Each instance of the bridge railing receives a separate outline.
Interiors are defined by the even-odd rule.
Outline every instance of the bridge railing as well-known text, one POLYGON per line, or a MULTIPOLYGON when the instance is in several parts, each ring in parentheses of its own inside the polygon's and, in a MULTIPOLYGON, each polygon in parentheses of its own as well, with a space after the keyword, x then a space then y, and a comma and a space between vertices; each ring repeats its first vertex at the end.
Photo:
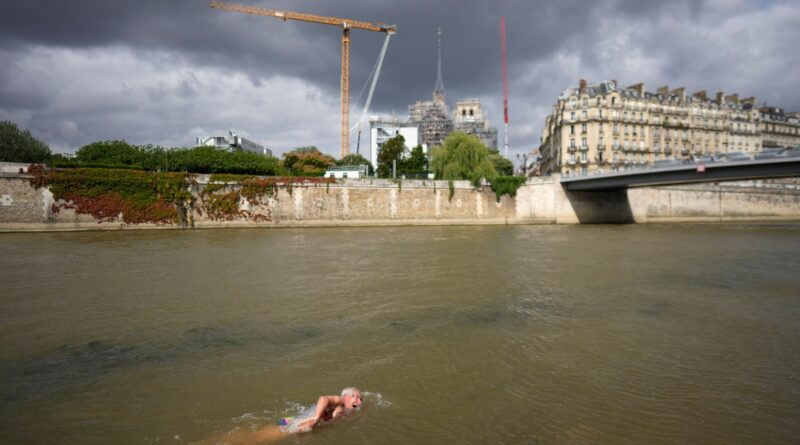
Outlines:
MULTIPOLYGON (((769 148, 756 153, 733 152, 715 155, 692 156, 688 158, 669 160, 658 160, 651 164, 637 165, 637 162, 633 162, 631 167, 623 167, 616 171, 608 171, 596 170, 586 175, 571 175, 572 177, 579 176, 599 176, 611 174, 626 173, 630 173, 663 169, 672 169, 678 167, 698 166, 702 165, 706 166, 710 166, 722 164, 729 162, 754 161, 768 159, 776 159, 800 157, 800 146, 785 148, 769 148)), ((622 166, 626 164, 624 159, 608 160, 605 164, 612 165, 618 165, 622 166)))

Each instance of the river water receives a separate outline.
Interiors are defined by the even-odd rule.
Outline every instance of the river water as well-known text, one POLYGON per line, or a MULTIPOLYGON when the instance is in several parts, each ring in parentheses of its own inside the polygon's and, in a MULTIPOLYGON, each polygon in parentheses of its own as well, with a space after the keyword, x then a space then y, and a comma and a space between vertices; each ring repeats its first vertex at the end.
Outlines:
POLYGON ((269 424, 349 385, 366 390, 365 407, 345 420, 284 441, 298 444, 383 443, 683 444, 687 443, 800 444, 800 225, 627 225, 623 226, 548 226, 148 231, 0 235, 0 443, 119 444, 185 444, 269 424))

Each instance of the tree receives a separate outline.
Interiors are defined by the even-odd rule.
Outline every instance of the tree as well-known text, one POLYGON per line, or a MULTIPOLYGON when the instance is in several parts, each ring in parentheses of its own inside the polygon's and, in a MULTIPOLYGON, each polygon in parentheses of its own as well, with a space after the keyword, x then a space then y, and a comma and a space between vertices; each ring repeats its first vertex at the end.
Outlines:
POLYGON ((498 175, 489 157, 490 153, 488 148, 476 137, 468 135, 462 132, 453 132, 445 140, 443 146, 434 148, 431 155, 431 169, 435 174, 437 179, 460 180, 468 180, 477 186, 483 178, 490 181, 498 175))
POLYGON ((422 173, 428 170, 428 162, 421 145, 417 144, 411 151, 410 156, 406 159, 402 160, 399 170, 403 173, 422 173))
POLYGON ((282 166, 288 170, 290 174, 298 176, 320 176, 324 175, 327 168, 336 164, 335 158, 322 153, 315 147, 300 147, 283 155, 282 166))
POLYGON ((141 166, 142 154, 139 149, 123 140, 115 140, 111 141, 100 141, 85 145, 76 151, 76 160, 81 163, 93 164, 116 165, 136 165, 141 166))
POLYGON ((50 159, 51 152, 48 146, 41 141, 33 137, 28 130, 20 130, 14 122, 6 121, 0 122, 0 162, 44 163, 50 159))
POLYGON ((374 170, 374 169, 370 162, 360 154, 349 154, 336 161, 336 165, 341 166, 352 166, 367 165, 370 175, 374 170))
POLYGON ((514 172, 514 166, 512 162, 499 154, 499 152, 493 151, 489 154, 489 158, 498 174, 502 176, 512 176, 514 172))
POLYGON ((377 159, 377 169, 379 177, 390 177, 392 173, 392 165, 395 160, 399 164, 406 149, 404 137, 402 135, 398 135, 386 141, 379 149, 377 159))

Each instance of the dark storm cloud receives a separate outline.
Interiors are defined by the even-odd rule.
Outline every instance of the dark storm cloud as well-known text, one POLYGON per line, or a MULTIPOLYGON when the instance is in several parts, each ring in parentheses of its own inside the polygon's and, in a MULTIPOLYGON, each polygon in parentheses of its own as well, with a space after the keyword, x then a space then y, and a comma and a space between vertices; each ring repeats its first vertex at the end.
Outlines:
MULTIPOLYGON (((340 54, 339 30, 331 27, 244 15, 209 8, 206 0, 74 1, 14 0, 5 2, 0 20, 0 54, 5 62, 0 68, 0 118, 19 120, 59 149, 73 150, 81 144, 104 137, 123 137, 139 142, 190 144, 192 135, 226 128, 229 123, 250 131, 254 137, 280 150, 315 142, 335 154, 340 54)), ((799 7, 796 2, 732 0, 646 2, 635 0, 577 1, 423 1, 358 0, 343 2, 302 0, 238 1, 250 5, 396 24, 399 33, 392 38, 372 107, 375 112, 405 114, 410 103, 430 98, 436 76, 436 27, 444 30, 444 79, 449 103, 468 97, 481 98, 496 127, 502 125, 499 26, 501 15, 507 19, 512 150, 520 153, 536 147, 542 121, 560 92, 583 77, 593 82, 615 78, 625 85, 644 81, 651 90, 663 84, 713 91, 719 88, 793 109, 800 109, 800 98, 790 73, 798 72, 800 64, 791 45, 800 35, 796 28, 799 7)), ((351 87, 354 101, 376 59, 384 36, 355 29, 352 34, 351 87)))

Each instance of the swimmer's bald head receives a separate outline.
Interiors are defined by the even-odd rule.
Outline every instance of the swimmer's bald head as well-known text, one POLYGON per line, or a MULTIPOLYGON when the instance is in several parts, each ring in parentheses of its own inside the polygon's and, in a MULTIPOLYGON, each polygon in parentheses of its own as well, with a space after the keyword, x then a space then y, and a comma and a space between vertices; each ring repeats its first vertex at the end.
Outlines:
POLYGON ((344 405, 346 409, 357 409, 361 405, 362 401, 361 391, 357 388, 353 387, 347 387, 342 390, 341 395, 342 400, 344 405))

